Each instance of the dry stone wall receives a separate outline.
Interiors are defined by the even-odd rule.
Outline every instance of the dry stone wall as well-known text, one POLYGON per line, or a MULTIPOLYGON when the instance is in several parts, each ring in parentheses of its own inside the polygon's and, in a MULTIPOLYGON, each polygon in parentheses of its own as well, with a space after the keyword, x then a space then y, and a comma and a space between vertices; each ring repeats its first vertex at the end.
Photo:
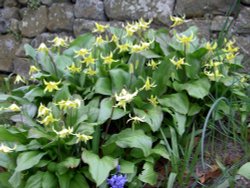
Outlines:
POLYGON ((37 48, 42 41, 48 44, 48 41, 53 39, 57 35, 75 37, 86 32, 91 31, 96 21, 102 23, 108 23, 112 25, 121 25, 127 21, 136 20, 142 17, 146 19, 153 18, 155 27, 169 27, 171 23, 169 19, 169 15, 186 15, 187 21, 176 29, 183 30, 192 25, 196 25, 200 31, 199 35, 208 39, 215 37, 223 28, 226 21, 230 26, 229 35, 234 36, 238 45, 246 56, 244 61, 248 68, 245 70, 250 71, 250 0, 153 0, 0 0, 0 72, 16 72, 23 75, 27 74, 29 63, 23 49, 24 44, 28 43, 37 48))

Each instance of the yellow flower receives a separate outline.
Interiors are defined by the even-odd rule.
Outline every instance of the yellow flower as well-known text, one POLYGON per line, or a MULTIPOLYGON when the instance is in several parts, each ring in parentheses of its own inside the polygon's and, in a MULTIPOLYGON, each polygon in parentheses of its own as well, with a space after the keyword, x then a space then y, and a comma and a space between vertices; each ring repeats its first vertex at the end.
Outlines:
POLYGON ((143 31, 148 29, 150 25, 153 20, 151 19, 147 22, 142 18, 141 18, 138 23, 138 27, 142 30, 143 30, 143 31))
POLYGON ((12 104, 8 107, 4 109, 7 110, 9 110, 13 112, 17 112, 21 111, 21 109, 18 105, 14 104, 12 104))
POLYGON ((58 36, 56 37, 51 41, 49 42, 52 42, 54 47, 67 47, 68 46, 67 39, 66 37, 66 39, 60 38, 58 36))
POLYGON ((189 64, 184 62, 184 58, 182 58, 175 60, 175 55, 171 60, 170 58, 171 63, 175 65, 176 67, 176 69, 182 69, 182 65, 186 65, 191 66, 189 64))
POLYGON ((77 139, 76 143, 78 143, 82 141, 86 143, 88 140, 93 139, 93 138, 94 137, 83 134, 78 133, 74 135, 78 138, 77 139))
POLYGON ((235 41, 236 40, 231 40, 227 42, 225 48, 223 50, 224 52, 231 53, 235 53, 239 51, 239 48, 238 47, 234 47, 235 41))
POLYGON ((133 124, 137 124, 141 122, 145 122, 145 116, 141 117, 136 116, 132 117, 130 113, 129 116, 130 117, 127 121, 126 123, 130 123, 128 122, 133 121, 133 124))
POLYGON ((210 60, 209 64, 204 65, 207 67, 217 67, 222 64, 224 63, 217 61, 214 62, 213 60, 210 60))
POLYGON ((55 133, 61 138, 65 138, 72 134, 73 132, 73 128, 69 127, 70 128, 66 128, 62 127, 64 128, 60 131, 59 132, 54 129, 54 127, 52 128, 55 133))
POLYGON ((126 52, 130 51, 129 50, 130 45, 127 43, 123 44, 119 45, 118 43, 117 47, 119 48, 119 53, 126 52))
POLYGON ((208 51, 212 52, 213 51, 217 48, 217 42, 214 42, 213 45, 209 42, 208 41, 205 45, 205 47, 208 51))
POLYGON ((30 65, 29 74, 30 75, 31 75, 35 73, 40 71, 40 69, 39 69, 33 65, 31 67, 30 65))
POLYGON ((62 82, 60 81, 56 82, 52 81, 48 82, 45 80, 43 80, 45 85, 46 85, 45 90, 44 88, 44 92, 48 92, 46 91, 51 92, 55 90, 59 90, 58 85, 62 82))
POLYGON ((75 54, 77 55, 74 56, 75 58, 80 57, 84 57, 89 54, 89 50, 85 48, 82 48, 82 49, 75 51, 75 54))
POLYGON ((72 65, 67 67, 68 70, 72 73, 80 73, 81 71, 81 66, 77 67, 74 62, 72 65))
POLYGON ((97 37, 95 41, 95 46, 99 46, 103 45, 106 41, 103 39, 101 35, 97 37))
POLYGON ((144 90, 148 91, 152 89, 152 88, 156 87, 155 83, 154 82, 150 83, 150 79, 152 78, 147 77, 147 78, 144 85, 140 90, 146 89, 144 90))
POLYGON ((1 144, 0 148, 0 152, 7 153, 13 152, 16 148, 16 146, 13 147, 15 148, 11 148, 7 146, 6 146, 3 144, 1 144))
POLYGON ((157 96, 154 97, 152 94, 148 100, 153 106, 157 106, 158 102, 159 104, 157 96))
POLYGON ((111 39, 110 42, 115 42, 113 43, 118 44, 119 38, 114 34, 113 34, 111 39))
POLYGON ((125 28, 126 32, 126 36, 133 36, 133 34, 139 30, 139 27, 137 23, 131 23, 133 24, 127 23, 126 27, 125 28))
POLYGON ((98 24, 96 21, 95 26, 96 28, 92 31, 95 33, 96 32, 97 33, 101 33, 105 32, 106 29, 109 28, 109 25, 104 25, 98 24))
POLYGON ((59 102, 58 103, 60 109, 62 110, 66 110, 70 108, 74 108, 73 109, 80 107, 81 101, 78 99, 74 99, 76 100, 62 100, 59 102))
POLYGON ((176 36, 179 42, 187 46, 188 44, 194 40, 194 36, 192 32, 190 35, 191 36, 187 36, 183 35, 179 36, 177 33, 176 36))
POLYGON ((143 50, 145 50, 149 49, 150 45, 152 42, 141 42, 141 47, 142 45, 143 50))
POLYGON ((233 60, 233 58, 234 60, 237 54, 232 53, 228 53, 227 55, 226 53, 226 59, 229 61, 233 60))
POLYGON ((96 75, 96 71, 90 67, 86 70, 86 74, 90 76, 92 76, 96 75))
POLYGON ((115 99, 118 103, 113 107, 121 107, 125 110, 123 111, 126 111, 126 104, 131 102, 133 99, 138 93, 137 89, 133 94, 132 92, 132 94, 127 91, 128 90, 123 89, 122 90, 119 95, 116 92, 115 95, 115 99))
POLYGON ((16 77, 14 81, 14 85, 15 84, 21 83, 19 82, 25 83, 25 78, 21 77, 23 76, 17 75, 16 76, 16 77))
POLYGON ((104 58, 101 54, 101 58, 104 60, 104 64, 108 64, 107 65, 111 66, 111 65, 113 62, 117 62, 119 60, 114 60, 113 58, 113 54, 114 53, 110 52, 110 55, 109 55, 105 57, 104 58))
POLYGON ((38 109, 38 113, 37 117, 41 117, 46 116, 52 111, 41 103, 38 109))
POLYGON ((49 113, 48 115, 44 117, 45 118, 40 121, 37 121, 40 123, 46 126, 48 126, 48 125, 57 121, 60 121, 57 119, 55 119, 52 113, 49 113))
POLYGON ((45 43, 41 43, 37 49, 38 52, 48 52, 49 50, 45 43))
POLYGON ((174 16, 170 16, 170 20, 173 22, 175 22, 169 27, 173 27, 183 24, 185 19, 185 16, 181 17, 174 16))
POLYGON ((87 64, 85 65, 88 66, 91 64, 95 64, 95 60, 92 56, 92 54, 88 55, 87 58, 86 56, 82 62, 83 63, 87 64))
POLYGON ((153 71, 154 70, 158 68, 158 65, 162 64, 161 63, 161 62, 160 60, 157 64, 153 59, 151 60, 147 63, 147 66, 151 67, 153 71))
POLYGON ((213 81, 218 81, 221 77, 225 77, 219 72, 218 68, 217 70, 216 68, 214 72, 206 71, 204 71, 205 75, 207 75, 210 80, 213 81))
POLYGON ((131 55, 133 53, 138 53, 144 50, 142 46, 137 44, 130 46, 131 50, 130 51, 131 55))

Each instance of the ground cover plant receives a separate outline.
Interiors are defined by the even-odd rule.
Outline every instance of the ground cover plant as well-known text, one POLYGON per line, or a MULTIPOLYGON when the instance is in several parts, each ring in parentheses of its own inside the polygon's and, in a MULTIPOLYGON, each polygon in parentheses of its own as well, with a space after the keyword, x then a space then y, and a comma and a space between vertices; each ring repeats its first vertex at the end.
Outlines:
MULTIPOLYGON (((154 30, 149 28, 151 21, 140 20, 136 22, 127 23, 122 29, 96 23, 93 33, 85 34, 74 39, 57 37, 51 42, 52 46, 48 48, 44 43, 37 49, 33 49, 29 44, 25 45, 26 53, 32 60, 28 79, 17 75, 15 81, 24 83, 19 87, 12 88, 8 87, 8 91, 0 96, 1 104, 1 115, 8 113, 11 120, 0 126, 0 164, 5 170, 0 175, 0 187, 29 188, 45 188, 111 187, 115 188, 130 187, 171 187, 176 186, 187 187, 192 183, 196 183, 200 181, 193 171, 200 155, 204 166, 204 141, 209 129, 222 122, 227 125, 226 130, 231 130, 229 137, 240 138, 247 138, 247 118, 249 111, 249 100, 247 93, 249 76, 237 71, 241 66, 242 57, 234 40, 224 39, 219 42, 202 40, 197 37, 198 28, 192 27, 181 33, 169 31, 165 29, 154 30)), ((182 23, 183 18, 171 17, 174 27, 182 23)))

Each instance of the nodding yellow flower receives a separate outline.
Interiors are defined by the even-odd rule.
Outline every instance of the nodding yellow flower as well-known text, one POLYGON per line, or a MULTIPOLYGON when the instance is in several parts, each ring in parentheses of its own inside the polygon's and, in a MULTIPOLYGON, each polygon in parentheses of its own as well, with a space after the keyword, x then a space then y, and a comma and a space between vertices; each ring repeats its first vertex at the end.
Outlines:
POLYGON ((46 45, 45 43, 41 43, 37 49, 38 52, 48 52, 49 50, 49 49, 46 45))
POLYGON ((138 53, 143 51, 149 49, 150 45, 152 42, 141 42, 140 46, 139 44, 131 45, 130 48, 131 48, 130 52, 131 54, 134 53, 138 53))
POLYGON ((31 67, 30 65, 29 74, 30 75, 31 75, 35 73, 40 71, 40 69, 39 69, 33 65, 31 67))
POLYGON ((88 55, 90 51, 88 49, 84 48, 81 49, 76 51, 75 52, 76 55, 74 56, 75 58, 79 57, 83 57, 83 58, 87 55, 88 55))
POLYGON ((137 23, 131 23, 133 24, 127 23, 127 25, 125 27, 126 32, 126 36, 133 36, 133 34, 139 30, 139 27, 137 23))
POLYGON ((192 32, 190 35, 190 36, 183 35, 183 33, 180 37, 177 33, 176 36, 179 42, 187 46, 188 44, 194 40, 194 36, 192 32))
POLYGON ((115 95, 115 99, 118 103, 113 107, 121 107, 125 110, 123 111, 126 111, 126 104, 131 102, 138 93, 138 90, 137 90, 133 93, 132 94, 127 91, 128 90, 122 89, 119 95, 116 92, 115 95))
POLYGON ((82 102, 78 99, 74 99, 76 100, 62 100, 59 102, 58 103, 60 109, 62 110, 66 110, 70 108, 75 109, 80 107, 81 103, 82 102))
POLYGON ((16 146, 13 147, 15 148, 11 148, 7 146, 6 146, 3 144, 1 144, 0 147, 0 152, 7 153, 13 152, 16 148, 16 146))
POLYGON ((102 38, 101 34, 100 36, 96 37, 95 44, 95 46, 102 46, 106 41, 102 38))
POLYGON ((150 23, 151 24, 153 20, 151 19, 147 22, 142 18, 141 17, 138 23, 138 27, 142 30, 145 31, 146 30, 150 27, 150 23))
POLYGON ((187 63, 185 63, 184 58, 182 58, 175 60, 175 55, 171 60, 170 58, 171 63, 175 65, 176 67, 176 69, 182 69, 182 65, 186 65, 191 66, 187 63))
POLYGON ((205 75, 207 75, 210 80, 213 81, 217 81, 222 77, 224 77, 223 74, 220 73, 218 69, 214 69, 216 70, 213 72, 208 71, 204 71, 205 75))
POLYGON ((152 68, 152 70, 156 70, 158 67, 159 64, 160 66, 161 62, 162 61, 157 62, 156 63, 153 59, 151 60, 147 63, 147 67, 148 66, 152 68))
POLYGON ((110 54, 107 56, 106 57, 102 56, 102 53, 101 56, 102 60, 103 58, 104 64, 105 64, 109 65, 110 67, 113 62, 117 62, 119 60, 114 60, 113 58, 113 54, 111 51, 110 54))
POLYGON ((68 46, 67 39, 68 38, 65 39, 61 38, 57 36, 58 37, 56 37, 51 41, 49 42, 52 42, 54 47, 67 47, 68 46))
POLYGON ((113 43, 118 44, 119 40, 119 39, 114 33, 111 38, 110 42, 115 42, 113 43))
POLYGON ((237 54, 231 53, 227 53, 226 55, 226 59, 229 61, 233 60, 233 58, 234 60, 237 54))
POLYGON ((87 57, 85 57, 83 61, 80 62, 87 64, 85 65, 88 66, 91 64, 95 64, 95 60, 92 56, 92 54, 88 55, 87 57))
POLYGON ((81 66, 77 67, 74 62, 72 65, 67 67, 68 70, 72 73, 80 73, 81 71, 81 66))
POLYGON ((159 104, 157 96, 155 96, 151 95, 150 98, 146 99, 154 106, 157 106, 158 102, 159 104))
POLYGON ((141 42, 141 47, 144 49, 142 50, 146 50, 149 49, 150 45, 152 42, 141 42))
POLYGON ((157 84, 156 86, 154 82, 151 83, 150 80, 152 78, 147 77, 144 85, 140 90, 146 89, 144 90, 148 91, 157 86, 157 84))
POLYGON ((170 15, 170 19, 173 23, 174 22, 170 27, 173 27, 183 24, 185 20, 185 14, 183 17, 171 16, 170 15))
POLYGON ((224 52, 231 53, 235 53, 239 51, 239 48, 234 46, 235 44, 235 40, 231 40, 227 42, 225 48, 223 50, 224 52))
POLYGON ((48 108, 41 103, 38 109, 38 113, 37 117, 43 117, 48 115, 51 111, 52 110, 48 108))
POLYGON ((87 141, 93 139, 93 138, 94 137, 90 136, 84 134, 76 133, 78 134, 74 134, 77 138, 76 144, 77 143, 82 142, 82 141, 86 143, 87 141))
POLYGON ((73 132, 73 128, 69 127, 69 128, 62 127, 64 128, 60 131, 59 132, 54 129, 54 127, 52 127, 53 131, 61 138, 65 138, 69 136, 70 134, 71 136, 73 132))
POLYGON ((130 51, 129 50, 130 45, 127 43, 123 44, 120 45, 118 43, 117 46, 119 49, 119 53, 126 52, 130 51))
POLYGON ((90 76, 92 76, 96 75, 96 71, 93 69, 91 68, 93 67, 89 67, 86 71, 86 74, 90 76))
POLYGON ((209 64, 204 65, 207 67, 217 67, 222 64, 224 64, 222 62, 210 60, 209 64))
POLYGON ((215 42, 212 44, 209 42, 208 41, 205 45, 205 47, 208 51, 212 52, 213 51, 217 48, 217 42, 215 42))
POLYGON ((14 84, 16 84, 21 83, 19 82, 25 83, 25 78, 19 75, 16 75, 14 82, 14 84))
POLYGON ((145 122, 145 116, 141 117, 136 116, 132 117, 130 113, 129 116, 130 117, 127 121, 126 123, 130 123, 128 122, 133 121, 133 124, 137 124, 141 122, 145 122))
POLYGON ((55 90, 59 90, 58 85, 62 82, 60 81, 56 82, 52 81, 47 82, 46 80, 43 80, 45 85, 46 85, 45 90, 44 88, 44 92, 48 92, 46 91, 51 92, 55 90))
POLYGON ((56 119, 55 119, 52 113, 49 113, 48 115, 44 117, 41 121, 37 121, 40 123, 46 126, 48 126, 48 125, 60 120, 56 119))
POLYGON ((12 104, 8 107, 4 109, 7 110, 9 110, 13 112, 20 112, 21 110, 21 109, 18 105, 14 104, 12 104))
POLYGON ((109 25, 104 25, 98 24, 96 21, 95 25, 95 29, 92 31, 95 33, 104 33, 105 32, 108 27, 109 29, 109 25))

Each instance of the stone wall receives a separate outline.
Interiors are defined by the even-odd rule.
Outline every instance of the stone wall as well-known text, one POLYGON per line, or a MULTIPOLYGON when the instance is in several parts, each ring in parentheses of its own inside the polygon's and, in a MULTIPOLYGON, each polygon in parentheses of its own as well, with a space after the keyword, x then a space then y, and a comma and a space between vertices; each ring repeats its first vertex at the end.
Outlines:
POLYGON ((222 0, 0 0, 0 72, 16 72, 20 74, 26 74, 29 64, 24 53, 23 46, 26 42, 37 48, 41 42, 47 43, 57 35, 62 36, 71 36, 75 37, 85 32, 92 30, 95 21, 117 25, 121 25, 125 21, 135 20, 144 17, 145 19, 154 18, 154 24, 157 26, 169 27, 171 23, 169 19, 169 15, 186 15, 187 20, 184 24, 176 29, 183 30, 192 25, 197 25, 200 30, 200 35, 209 39, 215 36, 222 30, 228 18, 230 25, 229 34, 234 36, 238 45, 245 54, 245 63, 250 70, 250 0, 222 0))

